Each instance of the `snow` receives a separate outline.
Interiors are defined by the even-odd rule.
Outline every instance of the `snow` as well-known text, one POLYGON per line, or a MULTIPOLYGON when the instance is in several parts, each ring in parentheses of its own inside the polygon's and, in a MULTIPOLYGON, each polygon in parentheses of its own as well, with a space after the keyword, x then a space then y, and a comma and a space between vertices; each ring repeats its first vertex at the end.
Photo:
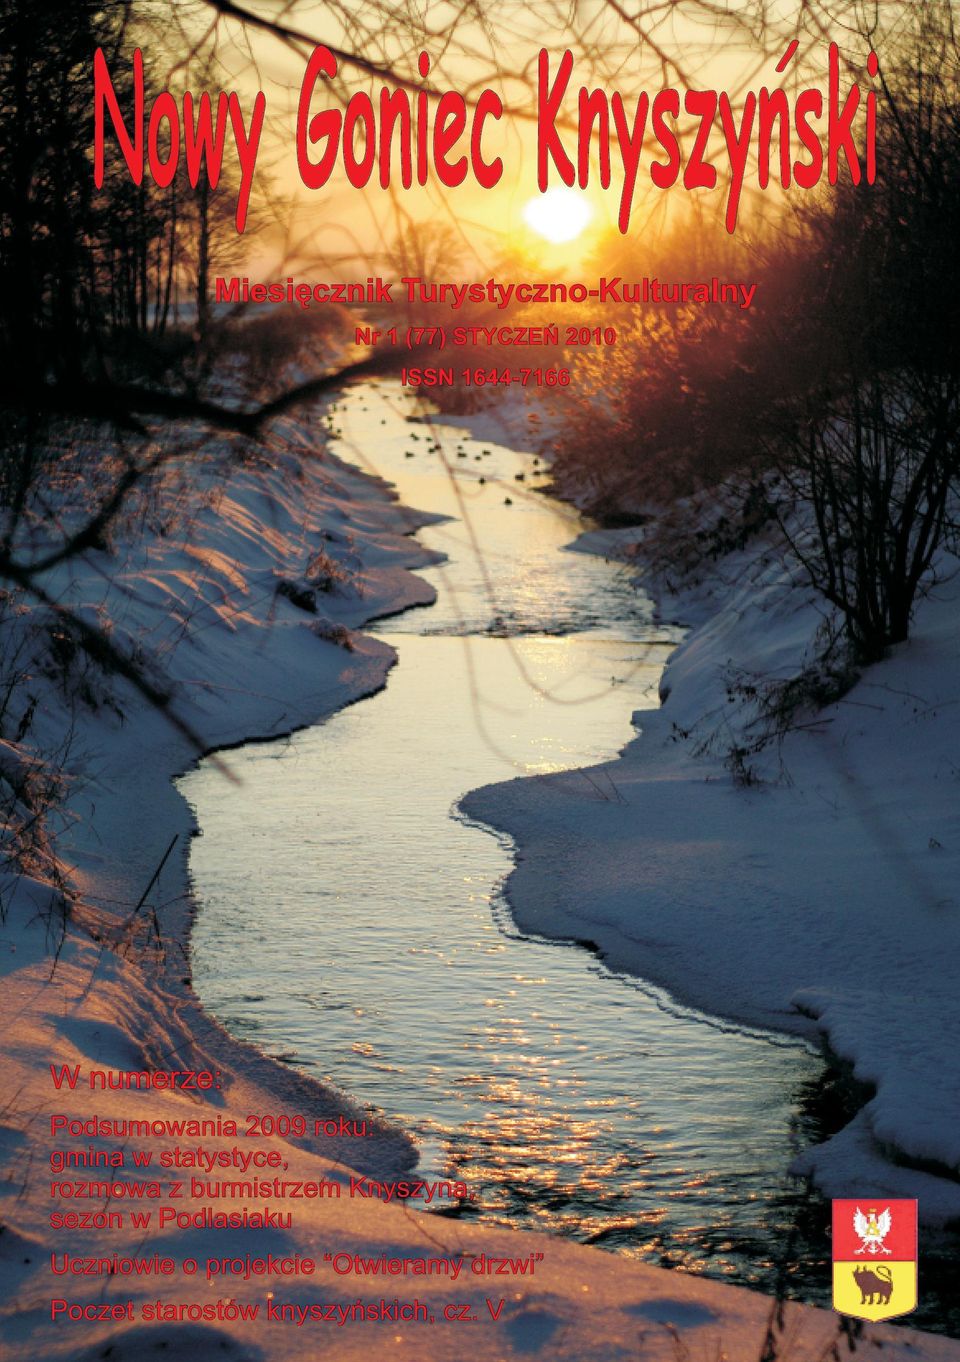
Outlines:
MULTIPOLYGON (((821 609, 769 538, 727 555, 682 590, 648 574, 645 583, 671 617, 692 625, 664 671, 660 709, 636 713, 637 738, 601 770, 619 796, 605 801, 557 778, 512 782, 471 793, 462 804, 467 815, 510 835, 519 850, 506 892, 520 927, 549 935, 592 940, 612 966, 636 973, 713 1015, 784 1031, 819 1031, 874 1094, 850 1128, 806 1155, 800 1165, 828 1195, 852 1195, 868 1186, 893 1196, 919 1196, 921 1220, 931 1226, 960 1218, 960 1086, 957 1082, 960 964, 960 649, 956 563, 940 563, 942 585, 918 608, 913 639, 866 673, 840 703, 800 713, 782 741, 751 751, 758 729, 757 687, 799 673, 814 656, 821 609)), ((637 562, 644 563, 643 531, 633 531, 637 562)))
MULTIPOLYGON (((762 1296, 555 1240, 429 1217, 379 1199, 313 1200, 297 1206, 291 1229, 216 1231, 188 1227, 51 1230, 51 1147, 111 1149, 123 1140, 53 1138, 49 1119, 237 1119, 249 1112, 362 1116, 345 1098, 233 1041, 199 1006, 189 987, 188 809, 170 781, 196 758, 188 739, 115 677, 111 681, 85 666, 81 652, 70 667, 49 667, 49 635, 42 610, 31 608, 4 625, 13 646, 32 651, 20 742, 2 744, 0 778, 21 792, 57 751, 64 757, 60 837, 54 845, 38 837, 23 875, 6 870, 0 923, 0 1335, 5 1360, 549 1357, 574 1362, 759 1355, 771 1304, 762 1296), (404 1257, 544 1254, 533 1278, 417 1279, 416 1294, 438 1319, 444 1306, 465 1302, 477 1318, 467 1324, 255 1325, 229 1317, 200 1323, 152 1324, 140 1319, 141 1306, 158 1299, 173 1303, 258 1302, 265 1312, 268 1289, 290 1304, 380 1297, 378 1280, 337 1276, 324 1255, 333 1251, 404 1257), (184 1259, 284 1251, 316 1259, 316 1276, 251 1281, 50 1274, 50 1255, 152 1254, 184 1259), (220 1085, 204 1093, 94 1091, 87 1081, 90 1069, 211 1069, 220 1085), (131 1303, 132 1320, 54 1324, 51 1297, 92 1304, 131 1303), (49 1064, 81 1066, 75 1091, 52 1085, 49 1064), (61 884, 74 885, 77 898, 65 933, 57 909, 61 884), (176 835, 174 849, 144 904, 144 892, 176 835), (505 1300, 496 1322, 484 1303, 505 1300)), ((369 618, 430 600, 430 589, 411 572, 428 557, 408 536, 417 519, 392 502, 383 484, 318 453, 316 429, 307 417, 278 424, 266 457, 258 463, 229 455, 207 473, 192 468, 185 477, 166 472, 143 505, 141 535, 135 526, 118 535, 111 549, 53 571, 44 585, 56 599, 107 623, 133 649, 175 682, 178 715, 217 747, 283 734, 382 686, 395 654, 355 631, 369 618), (275 589, 281 581, 314 591, 317 614, 300 608, 275 589), (350 648, 317 636, 348 628, 350 648)), ((664 948, 691 956, 681 933, 654 920, 637 933, 636 894, 652 879, 642 851, 620 863, 631 837, 682 888, 682 927, 702 931, 705 895, 719 888, 718 853, 740 796, 696 770, 626 758, 615 778, 635 799, 656 778, 664 809, 574 804, 546 780, 483 798, 529 817, 517 901, 523 903, 524 876, 542 853, 544 835, 569 872, 578 871, 574 847, 589 848, 592 863, 578 868, 581 903, 551 870, 551 931, 584 918, 611 951, 622 945, 635 965, 653 966, 664 948)), ((368 1135, 275 1140, 287 1164, 286 1177, 344 1181, 352 1168, 387 1180, 410 1170, 415 1152, 403 1133, 381 1122, 368 1135)), ((817 1358, 836 1336, 837 1319, 828 1312, 787 1305, 784 1356, 817 1358)), ((960 1344, 908 1330, 870 1329, 885 1358, 960 1359, 960 1344)), ((715 972, 737 985, 735 1010, 751 1010, 755 988, 714 929, 703 937, 717 959, 698 964, 696 988, 709 993, 715 972)), ((780 968, 757 994, 763 1017, 787 1018, 788 970, 780 968)), ((817 975, 802 982, 842 993, 829 1005, 814 996, 807 1004, 829 1022, 841 1009, 843 981, 817 975)), ((684 667, 695 677, 693 637, 672 667, 681 699, 684 667)), ((205 1135, 202 1144, 229 1157, 236 1138, 205 1135)), ((730 874, 742 876, 743 845, 722 853, 730 874)), ((256 914, 257 866, 251 866, 249 912, 256 914)), ((242 1198, 226 1197, 217 1210, 241 1210, 242 1198)), ((944 819, 920 821, 948 838, 944 819)), ((723 906, 734 911, 739 897, 731 888, 723 906)), ((754 884, 763 883, 763 866, 750 869, 754 884)))

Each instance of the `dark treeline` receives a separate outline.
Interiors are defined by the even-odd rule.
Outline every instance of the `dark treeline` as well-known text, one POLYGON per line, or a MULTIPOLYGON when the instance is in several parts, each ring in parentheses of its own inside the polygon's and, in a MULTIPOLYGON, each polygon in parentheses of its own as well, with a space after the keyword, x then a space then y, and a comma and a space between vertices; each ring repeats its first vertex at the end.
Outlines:
POLYGON ((855 665, 872 661, 908 636, 915 600, 936 580, 939 550, 955 546, 955 512, 960 464, 960 61, 950 5, 915 7, 910 32, 900 23, 893 38, 870 34, 881 61, 885 88, 878 179, 874 186, 848 184, 818 198, 796 193, 783 214, 748 241, 724 242, 722 226, 690 221, 613 259, 608 244, 595 264, 629 278, 745 280, 759 285, 752 309, 650 307, 618 346, 588 361, 588 400, 572 398, 568 427, 556 450, 558 478, 607 518, 713 489, 717 532, 700 531, 704 552, 721 553, 775 522, 789 551, 834 611, 855 665))
MULTIPOLYGON (((582 319, 620 326, 620 343, 591 357, 580 352, 556 457, 557 476, 603 515, 622 514, 706 488, 740 488, 741 509, 724 515, 717 550, 774 521, 791 552, 836 612, 856 659, 870 661, 907 636, 916 596, 934 580, 939 549, 953 536, 960 407, 958 328, 960 209, 960 68, 953 3, 917 7, 904 2, 877 12, 893 16, 890 34, 875 30, 850 36, 851 61, 873 49, 880 55, 883 95, 877 184, 792 194, 784 212, 750 240, 745 229, 734 240, 706 222, 653 222, 629 238, 605 243, 594 264, 598 273, 690 281, 718 276, 758 283, 753 308, 654 308, 582 319)), ((37 414, 45 410, 130 425, 142 414, 224 421, 205 397, 194 359, 210 348, 212 279, 242 247, 233 222, 234 188, 225 172, 218 185, 133 183, 120 157, 110 155, 102 191, 93 183, 93 54, 103 47, 122 108, 132 108, 130 53, 139 44, 147 54, 146 100, 164 86, 173 64, 197 89, 221 84, 201 49, 185 52, 182 31, 167 52, 161 25, 173 12, 116 0, 0 0, 0 251, 2 402, 8 414, 0 502, 13 506, 14 527, 45 455, 37 414)), ((418 241, 407 235, 394 254, 428 268, 453 250, 450 240, 418 241)), ((0 575, 13 575, 10 530, 0 560, 0 575)), ((274 367, 281 337, 273 336, 266 355, 274 367)))
MULTIPOLYGON (((92 169, 93 123, 92 75, 94 51, 101 46, 110 59, 121 107, 133 109, 132 93, 123 87, 134 42, 129 5, 116 0, 4 0, 0 9, 0 154, 6 171, 0 183, 0 344, 3 367, 14 392, 52 381, 76 381, 110 362, 141 355, 136 340, 165 335, 175 320, 180 299, 190 299, 192 320, 201 331, 207 318, 213 266, 236 249, 227 185, 190 187, 183 178, 161 190, 148 175, 134 185, 119 156, 108 157, 104 189, 95 190, 92 169)), ((162 87, 161 72, 147 68, 147 97, 162 87)))

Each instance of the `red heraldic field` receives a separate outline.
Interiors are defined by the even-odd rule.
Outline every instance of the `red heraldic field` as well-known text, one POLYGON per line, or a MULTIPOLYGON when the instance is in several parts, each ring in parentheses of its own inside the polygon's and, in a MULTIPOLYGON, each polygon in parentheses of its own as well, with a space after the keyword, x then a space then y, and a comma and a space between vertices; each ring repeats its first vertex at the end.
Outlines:
POLYGON ((917 1202, 913 1200, 891 1200, 881 1197, 833 1200, 832 1236, 833 1240, 833 1307, 841 1313, 870 1321, 883 1320, 914 1311, 918 1302, 917 1230, 917 1202))

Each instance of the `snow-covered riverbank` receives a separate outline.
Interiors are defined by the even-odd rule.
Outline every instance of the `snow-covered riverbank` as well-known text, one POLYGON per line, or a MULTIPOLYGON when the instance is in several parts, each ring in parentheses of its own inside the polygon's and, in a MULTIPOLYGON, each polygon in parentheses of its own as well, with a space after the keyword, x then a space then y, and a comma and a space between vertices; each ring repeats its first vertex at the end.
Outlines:
POLYGON ((640 732, 618 759, 594 770, 598 788, 616 789, 608 800, 555 778, 513 782, 474 792, 463 802, 466 813, 510 835, 518 845, 518 864, 506 888, 517 922, 527 930, 594 942, 608 962, 665 986, 677 997, 716 1015, 783 1030, 820 1029, 857 1078, 876 1092, 850 1125, 804 1158, 803 1167, 829 1196, 881 1195, 919 1197, 922 1221, 935 1225, 960 1218, 960 1086, 957 1082, 960 879, 960 638, 957 627, 960 594, 954 562, 940 563, 943 585, 919 605, 913 640, 867 673, 837 705, 800 711, 783 739, 754 754, 758 711, 769 683, 795 677, 812 659, 821 610, 766 538, 708 564, 696 584, 677 594, 647 574, 643 583, 690 632, 667 664, 662 684, 663 709, 634 716, 640 732))
MULTIPOLYGON (((33 685, 22 698, 24 714, 35 695, 34 718, 23 741, 3 744, 5 780, 26 789, 32 746, 64 749, 66 829, 49 860, 37 856, 30 875, 7 878, 0 931, 2 1059, 0 1290, 4 1357, 18 1360, 168 1357, 198 1362, 212 1356, 298 1360, 314 1351, 338 1358, 499 1358, 676 1359, 678 1329, 692 1358, 727 1352, 747 1362, 759 1353, 770 1302, 759 1295, 642 1267, 561 1241, 428 1219, 372 1197, 298 1202, 291 1227, 211 1231, 190 1225, 102 1230, 50 1227, 51 1211, 64 1209, 63 1196, 50 1200, 51 1153, 129 1152, 147 1142, 87 1133, 87 1121, 220 1121, 224 1132, 202 1137, 205 1152, 230 1164, 237 1141, 228 1124, 255 1112, 356 1116, 347 1101, 234 1043, 199 1010, 188 987, 186 844, 191 819, 170 779, 194 758, 189 744, 117 679, 107 683, 59 642, 56 669, 39 610, 9 625, 13 642, 29 634, 36 651, 33 685), (423 1277, 396 1292, 423 1301, 439 1322, 445 1306, 470 1307, 463 1322, 295 1326, 237 1320, 232 1304, 343 1302, 381 1297, 376 1280, 337 1276, 325 1255, 337 1251, 412 1260, 544 1253, 533 1278, 423 1277), (51 1275, 51 1255, 153 1254, 174 1258, 274 1253, 317 1260, 311 1278, 164 1277, 161 1282, 105 1272, 51 1275), (211 1091, 98 1091, 86 1081, 92 1068, 122 1071, 211 1069, 221 1076, 211 1091), (211 1321, 145 1323, 141 1307, 157 1300, 213 1307, 211 1321), (128 1318, 51 1322, 52 1297, 96 1308, 130 1305, 128 1318), (60 874, 83 895, 63 940, 50 913, 60 874), (51 1081, 50 1065, 79 1066, 79 1084, 69 1092, 51 1081), (76 1136, 50 1129, 57 1113, 84 1123, 76 1136), (175 835, 179 838, 148 895, 146 891, 175 835)), ((315 432, 290 422, 277 432, 268 464, 237 467, 225 485, 161 487, 145 513, 146 533, 131 534, 48 585, 65 604, 95 612, 144 656, 159 655, 178 688, 177 709, 213 748, 289 731, 381 686, 394 655, 389 648, 345 630, 430 596, 412 572, 426 557, 408 535, 416 522, 372 479, 315 455, 315 432)), ((348 1184, 350 1168, 388 1180, 411 1167, 412 1151, 402 1133, 376 1126, 370 1136, 278 1142, 290 1179, 348 1184)), ((782 1356, 818 1357, 836 1331, 835 1316, 790 1308, 782 1356)), ((947 1340, 878 1328, 888 1358, 960 1359, 960 1346, 947 1340)), ((122 1198, 108 1197, 66 1209, 126 1211, 122 1198)), ((244 1195, 218 1197, 217 1212, 242 1212, 244 1195)), ((257 912, 256 866, 250 867, 249 912, 257 912)), ((124 1164, 119 1181, 138 1176, 124 1164)))

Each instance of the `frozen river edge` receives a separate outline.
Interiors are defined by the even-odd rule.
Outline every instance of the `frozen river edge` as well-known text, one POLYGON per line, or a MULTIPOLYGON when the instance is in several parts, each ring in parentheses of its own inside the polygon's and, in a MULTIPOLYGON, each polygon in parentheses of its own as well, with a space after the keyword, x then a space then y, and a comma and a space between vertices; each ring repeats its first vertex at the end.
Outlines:
MULTIPOLYGON (((958 566, 946 553, 936 566, 942 586, 918 604, 911 641, 865 672, 837 704, 802 711, 780 739, 755 751, 764 687, 802 673, 816 655, 823 608, 768 534, 670 581, 645 544, 648 527, 582 535, 577 549, 625 555, 663 616, 690 628, 663 670, 660 709, 635 713, 638 734, 615 759, 588 769, 591 780, 578 789, 556 777, 510 781, 471 792, 461 805, 464 814, 512 838, 517 861, 504 893, 520 929, 589 943, 610 967, 649 980, 683 1003, 743 1025, 808 1035, 818 1034, 870 1097, 848 1126, 796 1162, 826 1196, 917 1197, 921 1223, 931 1228, 960 1224, 960 1094, 956 1059, 960 1030, 956 962, 960 948, 960 856, 956 796, 960 677, 958 566)), ((713 509, 707 501, 682 512, 708 535, 713 509)))
MULTIPOLYGON (((176 1339, 178 1357, 302 1358, 302 1330, 255 1327, 228 1318, 213 1325, 54 1326, 50 1320, 49 1253, 91 1252, 90 1236, 50 1232, 47 1180, 51 1114, 66 1108, 76 1119, 136 1117, 153 1120, 228 1117, 292 1107, 318 1114, 344 1110, 343 1100, 230 1040, 198 1007, 187 986, 185 957, 191 914, 186 867, 190 814, 170 783, 192 757, 162 721, 124 695, 125 723, 104 714, 91 718, 83 736, 85 761, 94 752, 96 777, 74 794, 71 868, 88 904, 62 946, 36 917, 50 891, 41 880, 20 880, 2 929, 4 1060, 3 1168, 8 1190, 0 1248, 3 1331, 11 1359, 93 1358, 110 1342, 112 1358, 131 1358, 176 1339), (50 1062, 122 1069, 208 1065, 223 1072, 223 1089, 194 1097, 158 1091, 123 1097, 76 1088, 68 1100, 51 1087, 50 1062), (104 950, 102 940, 115 940, 175 833, 181 839, 162 872, 158 896, 164 951, 152 951, 148 930, 127 935, 123 951, 104 950), (51 950, 60 949, 51 975, 51 950)), ((217 749, 292 731, 381 686, 394 655, 382 645, 352 634, 353 652, 318 640, 308 618, 264 588, 299 578, 321 531, 349 532, 367 591, 361 599, 341 599, 330 622, 354 629, 371 618, 428 599, 411 570, 424 561, 383 485, 325 459, 323 467, 276 470, 263 479, 238 471, 220 504, 197 519, 192 547, 205 553, 205 573, 192 582, 211 625, 173 655, 190 713, 217 749)), ((694 1355, 724 1347, 747 1360, 760 1352, 770 1301, 748 1292, 623 1262, 601 1252, 558 1241, 430 1221, 374 1200, 312 1203, 284 1237, 282 1248, 318 1259, 317 1276, 281 1287, 285 1301, 333 1299, 355 1295, 321 1260, 331 1249, 412 1256, 435 1250, 449 1255, 545 1253, 535 1279, 511 1285, 500 1320, 485 1318, 483 1283, 455 1289, 432 1279, 417 1291, 437 1311, 462 1295, 479 1317, 467 1327, 476 1358, 674 1359, 676 1328, 694 1355)), ((184 588, 182 546, 166 541, 131 550, 124 569, 145 591, 109 601, 124 628, 150 634, 168 617, 172 595, 184 588)), ((409 1166, 411 1148, 400 1133, 383 1128, 361 1148, 343 1139, 322 1149, 284 1146, 292 1176, 343 1178, 345 1164, 386 1179, 409 1166)), ((386 1356, 452 1358, 463 1355, 463 1329, 452 1325, 428 1331, 406 1326, 379 1337, 386 1356)), ((958 1344, 909 1331, 875 1329, 888 1357, 959 1358, 958 1344)), ((829 1313, 790 1306, 787 1326, 809 1356, 817 1356, 836 1332, 836 1318, 829 1313)), ((153 1299, 148 1287, 112 1279, 69 1281, 63 1293, 78 1301, 153 1299)), ((255 1286, 210 1289, 170 1278, 161 1292, 171 1303, 228 1295, 251 1301, 265 1294, 255 1286)), ((245 1231, 209 1240, 211 1253, 266 1253, 282 1246, 268 1232, 245 1231)), ((195 1230, 169 1230, 150 1244, 175 1257, 200 1254, 205 1241, 195 1230)), ((371 1333, 356 1327, 337 1331, 335 1357, 369 1357, 371 1333)), ((79 601, 103 598, 103 580, 80 569, 64 587, 79 601)), ((116 1233, 101 1251, 142 1251, 142 1234, 116 1233)), ((213 1149, 231 1147, 227 1138, 204 1141, 213 1149)), ((300 432, 306 458, 310 435, 300 432)))

